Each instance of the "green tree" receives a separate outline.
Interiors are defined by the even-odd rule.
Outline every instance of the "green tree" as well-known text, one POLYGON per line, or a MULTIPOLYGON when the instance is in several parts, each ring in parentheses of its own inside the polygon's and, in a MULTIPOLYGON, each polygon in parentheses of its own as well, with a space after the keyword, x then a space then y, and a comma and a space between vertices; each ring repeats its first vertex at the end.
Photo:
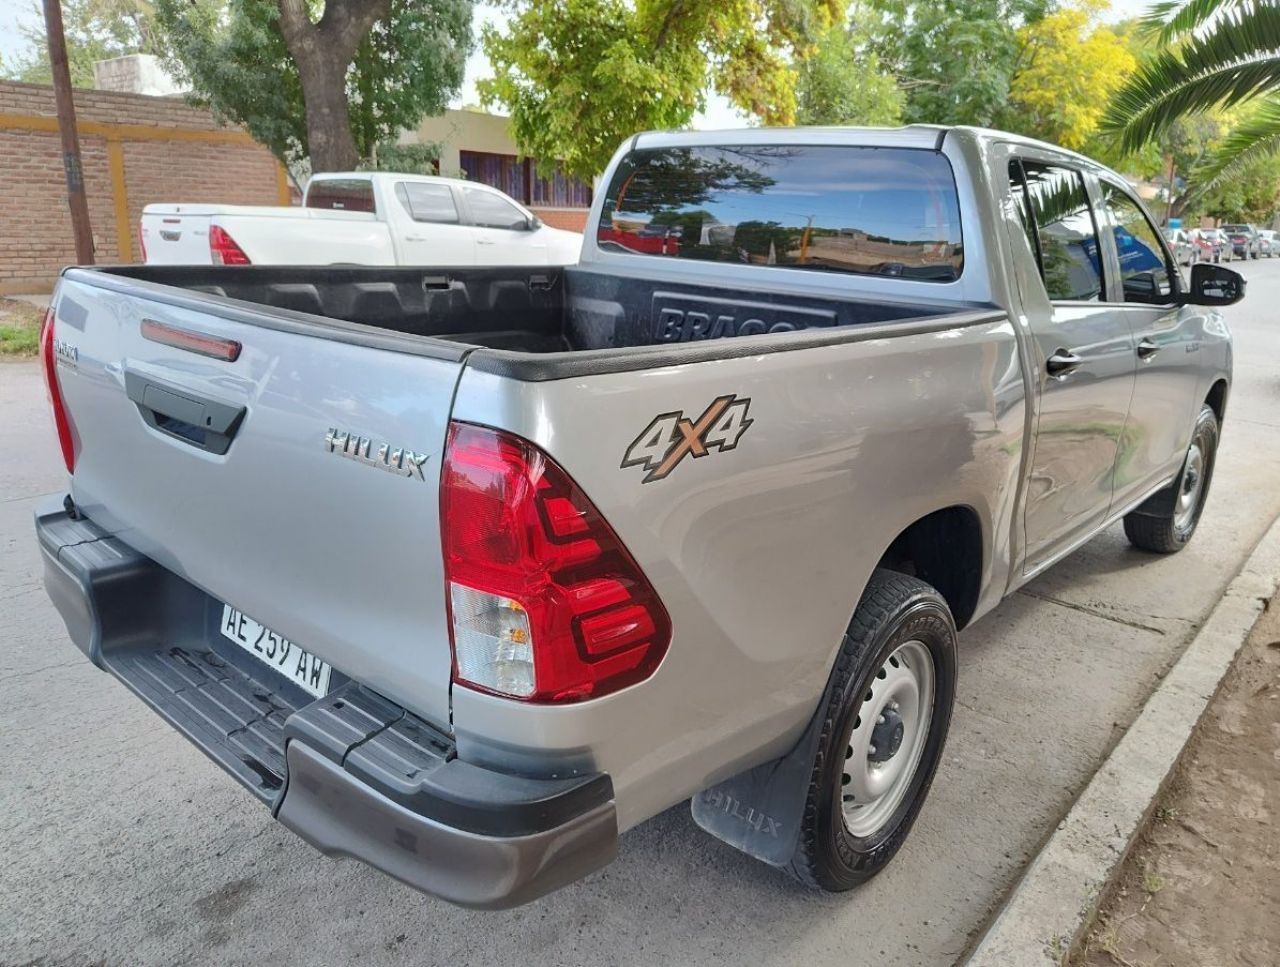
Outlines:
POLYGON ((1005 113, 1019 56, 1018 29, 1042 19, 1053 0, 875 0, 861 10, 883 68, 896 76, 905 96, 904 120, 911 123, 994 125, 1005 113))
POLYGON ((403 128, 415 126, 423 116, 440 112, 460 87, 469 46, 472 0, 206 0, 155 0, 156 15, 166 34, 172 70, 192 85, 195 98, 220 116, 243 125, 287 163, 309 158, 313 171, 351 170, 370 156, 377 144, 393 140, 403 128))
POLYGON ((1158 140, 1182 118, 1216 109, 1250 104, 1253 113, 1225 138, 1196 174, 1200 190, 1207 190, 1258 161, 1280 153, 1280 7, 1271 0, 1170 0, 1156 5, 1144 21, 1156 50, 1112 100, 1102 124, 1124 151, 1135 151, 1158 140))
POLYGON ((769 124, 791 124, 795 118, 795 74, 789 60, 807 47, 841 10, 837 0, 507 0, 513 16, 505 32, 488 26, 481 39, 495 74, 478 85, 486 105, 502 105, 511 115, 513 133, 522 151, 539 160, 563 159, 566 172, 582 177, 598 175, 623 139, 643 129, 683 127, 702 105, 709 86, 769 124))
POLYGON ((882 69, 879 55, 869 48, 869 37, 859 28, 856 14, 852 24, 835 23, 826 30, 808 55, 796 61, 797 123, 820 125, 872 125, 889 126, 901 123, 904 97, 894 77, 882 69))
POLYGON ((1027 134, 1073 149, 1082 149, 1097 129, 1109 98, 1137 68, 1137 61, 1128 48, 1127 38, 1104 26, 1094 26, 1093 21, 1110 7, 1108 0, 1080 0, 1018 30, 1018 66, 1010 84, 1010 109, 1005 125, 1012 130, 1027 134))
MULTIPOLYGON (((62 5, 69 66, 73 86, 83 88, 94 87, 94 62, 135 53, 160 53, 161 43, 152 13, 152 4, 139 0, 63 0, 62 5)), ((52 80, 41 3, 33 2, 30 7, 39 16, 30 23, 19 26, 19 33, 26 49, 8 61, 0 57, 0 76, 30 83, 50 84, 52 80)))

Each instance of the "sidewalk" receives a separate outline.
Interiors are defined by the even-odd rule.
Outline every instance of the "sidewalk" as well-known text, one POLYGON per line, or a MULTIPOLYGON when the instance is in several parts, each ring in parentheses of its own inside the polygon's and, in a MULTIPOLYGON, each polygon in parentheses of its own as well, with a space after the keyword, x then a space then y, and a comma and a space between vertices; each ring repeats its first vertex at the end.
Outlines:
POLYGON ((1101 908, 1081 954, 1070 962, 1077 967, 1199 967, 1203 965, 1280 965, 1280 837, 1275 826, 1280 814, 1280 599, 1273 599, 1201 720, 1172 779, 1101 908))

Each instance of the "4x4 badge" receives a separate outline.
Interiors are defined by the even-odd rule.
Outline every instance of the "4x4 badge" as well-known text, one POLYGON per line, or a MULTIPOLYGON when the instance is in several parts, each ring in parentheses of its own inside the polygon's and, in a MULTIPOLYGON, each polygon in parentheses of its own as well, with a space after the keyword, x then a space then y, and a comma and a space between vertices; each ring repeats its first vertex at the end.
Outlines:
POLYGON ((640 465, 648 471, 641 483, 648 483, 666 478, 686 456, 703 457, 714 451, 722 452, 734 449, 743 433, 754 421, 748 418, 750 399, 729 395, 716 398, 696 420, 687 418, 682 410, 657 415, 629 446, 621 464, 622 469, 640 465))

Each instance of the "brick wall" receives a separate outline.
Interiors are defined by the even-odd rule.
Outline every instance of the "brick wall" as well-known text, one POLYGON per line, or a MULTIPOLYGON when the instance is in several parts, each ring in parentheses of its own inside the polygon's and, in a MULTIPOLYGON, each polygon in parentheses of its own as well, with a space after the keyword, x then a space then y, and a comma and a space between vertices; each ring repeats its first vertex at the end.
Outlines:
POLYGON ((556 228, 578 232, 584 232, 587 220, 588 213, 587 209, 555 209, 530 207, 546 225, 556 228))
MULTIPOLYGON (((85 180, 98 263, 141 260, 136 229, 143 206, 155 202, 218 202, 232 204, 288 204, 282 172, 269 152, 238 129, 219 127, 209 114, 178 99, 77 89, 75 96, 85 180)), ((48 291, 61 268, 75 261, 52 87, 0 81, 0 293, 48 291)))

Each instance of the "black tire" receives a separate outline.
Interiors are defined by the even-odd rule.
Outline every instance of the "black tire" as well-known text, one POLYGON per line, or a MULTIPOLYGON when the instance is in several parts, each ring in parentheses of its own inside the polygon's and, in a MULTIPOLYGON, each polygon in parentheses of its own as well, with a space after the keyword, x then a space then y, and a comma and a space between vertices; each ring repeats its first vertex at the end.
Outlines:
POLYGON ((811 774, 797 848, 787 869, 804 884, 834 892, 849 890, 876 875, 890 861, 905 840, 926 797, 943 750, 955 695, 956 667, 956 629, 947 603, 933 587, 913 577, 878 568, 871 578, 844 637, 833 673, 835 678, 823 716, 820 739, 811 774), (896 808, 878 828, 862 838, 852 836, 844 820, 843 795, 846 754, 855 720, 874 681, 901 645, 912 641, 922 643, 933 662, 933 703, 920 757, 896 808))
POLYGON ((1199 413, 1182 469, 1174 483, 1154 495, 1124 518, 1124 531, 1130 542, 1140 549, 1156 553, 1173 553, 1185 547, 1195 532, 1210 488, 1220 433, 1219 421, 1212 408, 1205 405, 1199 413), (1179 499, 1190 485, 1199 486, 1189 510, 1179 508, 1179 499), (1188 476, 1193 473, 1193 451, 1197 447, 1202 455, 1199 469, 1194 471, 1196 479, 1192 481, 1188 476))

